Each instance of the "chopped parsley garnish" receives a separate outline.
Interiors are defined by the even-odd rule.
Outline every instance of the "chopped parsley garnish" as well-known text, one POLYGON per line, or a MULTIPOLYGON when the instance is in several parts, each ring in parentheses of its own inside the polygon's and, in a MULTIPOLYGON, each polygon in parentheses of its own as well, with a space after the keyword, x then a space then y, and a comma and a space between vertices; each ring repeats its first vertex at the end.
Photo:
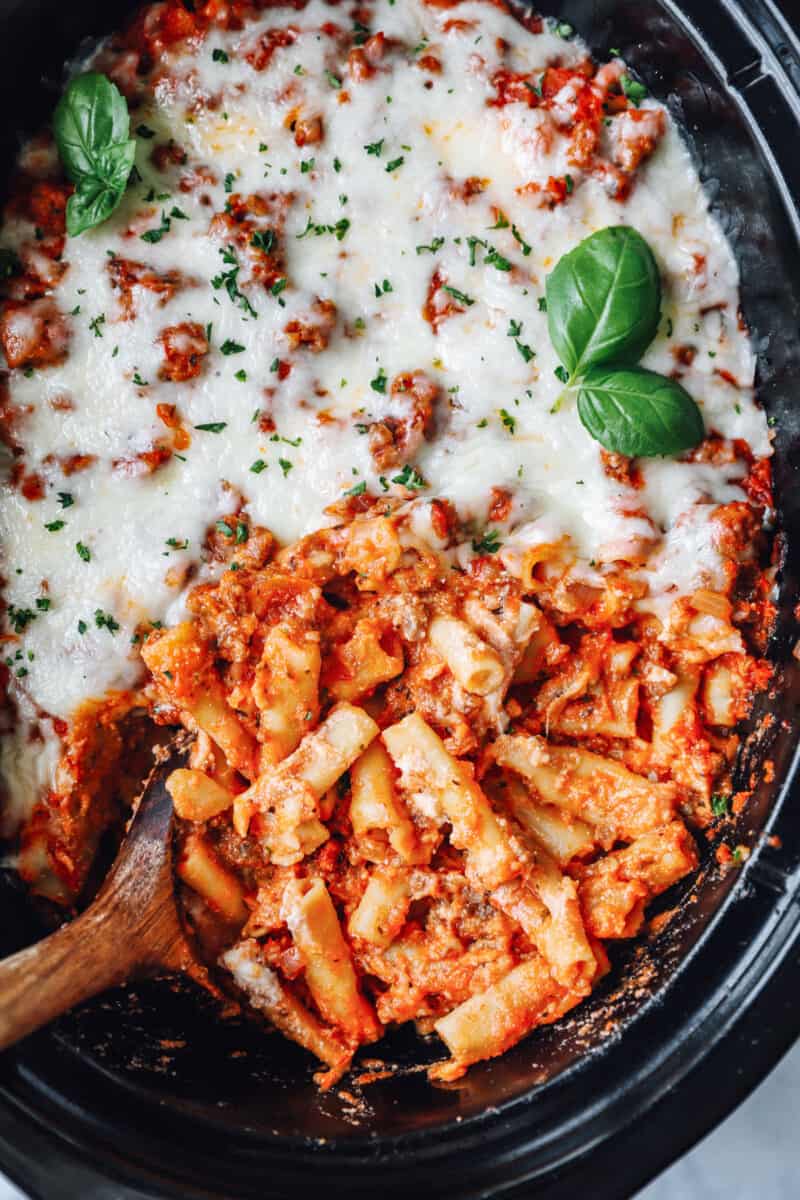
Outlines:
POLYGON ((315 163, 315 158, 313 157, 307 160, 301 161, 300 166, 301 173, 308 173, 313 170, 315 163))
POLYGON ((76 542, 75 548, 78 555, 84 562, 89 562, 91 559, 91 551, 86 545, 81 542, 76 542))
POLYGON ((222 48, 215 48, 212 53, 212 60, 216 62, 225 63, 229 63, 229 56, 222 48))
POLYGON ((235 533, 235 542, 239 545, 243 544, 248 541, 249 533, 249 529, 246 523, 242 521, 237 521, 235 533))
POLYGON ((227 522, 223 520, 218 520, 215 524, 215 529, 219 532, 226 536, 233 537, 234 533, 233 527, 227 522))
POLYGON ((106 321, 105 314, 100 314, 91 321, 90 320, 89 327, 97 338, 103 337, 102 328, 106 321))
POLYGON ((342 170, 342 165, 341 160, 336 156, 333 161, 333 167, 335 172, 338 173, 342 170))
POLYGON ((445 237, 435 237, 429 245, 416 245, 416 252, 418 256, 424 253, 436 253, 445 242, 445 237))
POLYGON ((267 462, 259 458, 252 463, 249 469, 253 474, 259 474, 265 470, 268 466, 267 462))
POLYGON ((146 124, 142 123, 136 127, 136 134, 145 139, 152 139, 155 135, 155 130, 149 127, 146 124))
POLYGON ((344 496, 358 496, 364 494, 366 490, 366 481, 362 481, 356 484, 344 492, 344 496))
POLYGON ((484 256, 484 263, 494 266, 498 270, 505 272, 511 271, 512 267, 511 262, 497 251, 494 247, 489 247, 484 256))
POLYGON ((293 465, 290 461, 283 458, 279 458, 278 462, 283 474, 284 478, 288 475, 289 472, 293 469, 293 465))
POLYGON ((572 37, 575 32, 574 27, 569 22, 558 22, 555 27, 555 34, 565 40, 572 37))
POLYGON ((713 815, 718 817, 727 815, 729 810, 729 797, 715 792, 711 797, 711 807, 713 815))
POLYGON ((426 487, 427 483, 419 472, 408 464, 406 464, 397 476, 392 477, 392 482, 406 487, 411 490, 419 490, 426 487))
POLYGON ((246 296, 238 288, 238 277, 240 266, 232 245, 228 245, 219 251, 225 264, 229 269, 220 273, 211 280, 212 287, 216 290, 224 288, 230 299, 252 317, 258 317, 257 313, 246 296))
POLYGON ((220 352, 225 356, 241 353, 245 351, 245 347, 241 344, 231 339, 226 339, 220 347, 220 352))
POLYGON ((374 286, 374 290, 376 298, 380 298, 382 295, 393 292, 393 287, 391 283, 388 279, 384 279, 381 283, 376 283, 374 286))
POLYGON ((235 174, 232 172, 227 172, 224 178, 224 190, 226 194, 230 194, 233 190, 235 179, 235 174))
POLYGON ((467 237, 467 240, 470 251, 469 266, 476 266, 476 251, 478 246, 486 247, 486 242, 485 241, 474 236, 467 237))
POLYGON ((106 613, 99 608, 95 610, 94 616, 96 628, 106 628, 112 634, 120 629, 120 625, 111 614, 106 613))
POLYGON ((341 218, 334 224, 321 224, 315 223, 309 216, 306 227, 301 234, 295 235, 298 240, 302 239, 311 234, 318 236, 322 236, 326 234, 333 234, 337 241, 342 241, 350 227, 350 221, 346 218, 341 218))
POLYGON ((273 250, 276 240, 275 234, 272 230, 257 231, 251 236, 250 245, 268 254, 273 250))
POLYGON ((405 160, 404 156, 400 156, 387 163, 385 170, 387 173, 391 173, 398 169, 403 165, 405 160))
MULTIPOLYGON (((270 289, 271 294, 275 297, 279 297, 281 293, 288 285, 288 280, 285 276, 274 283, 270 289)), ((279 302, 283 305, 283 300, 279 302)))
POLYGON ((471 306, 475 303, 474 299, 465 294, 464 292, 449 285, 443 285, 443 290, 452 296, 457 302, 465 304, 467 306, 471 306))
POLYGON ((149 386, 147 381, 142 378, 137 370, 134 371, 132 382, 137 386, 149 386))
POLYGON ((624 94, 631 102, 634 106, 638 108, 641 102, 648 97, 649 92, 646 86, 642 83, 632 78, 629 74, 625 73, 620 80, 621 86, 624 94))
POLYGON ((187 548, 189 543, 187 539, 180 539, 175 537, 166 538, 166 545, 173 549, 182 550, 187 548))
POLYGON ((523 238, 516 225, 511 225, 511 231, 513 236, 520 246, 521 249, 524 256, 529 256, 532 248, 523 238))
POLYGON ((546 296, 541 296, 538 300, 538 311, 545 313, 548 309, 547 300, 546 296))
POLYGON ((555 369, 554 372, 556 378, 565 385, 569 383, 569 374, 565 367, 559 364, 555 369))
POLYGON ((36 608, 40 611, 46 612, 50 610, 52 605, 52 600, 48 597, 38 597, 35 601, 36 608))
POLYGON ((226 428, 227 422, 222 421, 220 422, 212 422, 195 425, 194 428, 199 431, 214 433, 216 434, 221 432, 226 428))
POLYGON ((509 325, 507 332, 507 336, 514 338, 517 349, 525 361, 528 362, 535 356, 535 351, 528 345, 519 340, 522 330, 522 322, 511 319, 509 325))
POLYGON ((509 228, 509 221, 502 212, 499 212, 497 220, 495 224, 488 228, 491 230, 499 230, 509 228))
POLYGON ((51 522, 45 523, 44 528, 50 532, 57 532, 64 528, 67 523, 61 519, 57 519, 51 522))
POLYGON ((564 178, 565 178, 565 182, 567 194, 572 194, 574 190, 574 182, 573 178, 570 174, 566 174, 564 178))
POLYGON ((161 223, 159 227, 147 231, 141 235, 141 240, 151 244, 159 243, 164 235, 170 231, 171 227, 171 220, 162 209, 161 218, 161 223))
POLYGON ((380 394, 385 394, 388 377, 383 367, 380 367, 377 376, 370 381, 371 389, 380 394))
POLYGON ((18 608, 10 603, 7 608, 8 617, 14 632, 19 633, 23 632, 28 625, 37 618, 37 614, 34 610, 27 608, 18 608))
POLYGON ((174 219, 187 220, 191 219, 176 205, 173 205, 170 211, 170 217, 174 219))
POLYGON ((326 68, 325 73, 326 79, 331 87, 337 89, 341 88, 342 84, 342 79, 326 68))
POLYGON ((516 427, 516 420, 504 407, 499 410, 502 424, 509 432, 513 437, 516 427))
POLYGON ((499 550, 501 543, 498 531, 493 529, 487 529, 483 534, 480 539, 473 539, 472 544, 473 551, 477 554, 495 554, 499 550))
POLYGON ((85 621, 79 620, 77 623, 77 627, 79 634, 84 635, 87 631, 88 627, 85 621))
POLYGON ((235 374, 236 381, 245 382, 247 379, 247 373, 245 369, 239 369, 235 374))
POLYGON ((373 143, 364 145, 364 148, 369 156, 370 155, 380 157, 382 153, 384 142, 383 138, 373 143))
POLYGON ((278 372, 280 365, 280 361, 278 357, 275 357, 270 365, 269 370, 272 374, 278 372))

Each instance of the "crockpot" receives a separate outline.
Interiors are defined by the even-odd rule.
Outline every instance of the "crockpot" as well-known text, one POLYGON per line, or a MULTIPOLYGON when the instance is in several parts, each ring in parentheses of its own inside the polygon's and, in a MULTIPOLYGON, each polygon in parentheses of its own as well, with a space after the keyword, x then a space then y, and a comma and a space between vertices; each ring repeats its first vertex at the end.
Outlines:
MULTIPOLYGON (((772 652, 777 665, 774 688, 758 702, 740 764, 742 784, 755 790, 737 827, 720 835, 752 850, 743 867, 719 870, 710 844, 698 875, 664 898, 674 916, 646 942, 619 948, 609 979, 569 1019, 537 1032, 500 1059, 477 1065, 457 1085, 433 1087, 421 1067, 437 1053, 404 1031, 387 1038, 381 1053, 398 1068, 391 1078, 363 1087, 351 1082, 322 1095, 311 1081, 312 1063, 297 1047, 237 1019, 222 1019, 212 998, 177 980, 131 986, 86 1005, 0 1057, 0 1167, 32 1197, 48 1200, 287 1197, 306 1194, 315 1183, 331 1195, 424 1194, 436 1198, 532 1196, 555 1200, 584 1190, 595 1200, 629 1196, 715 1125, 755 1086, 800 1033, 800 820, 793 805, 800 802, 800 663, 793 654, 800 551, 800 222, 800 43, 791 26, 789 0, 783 10, 772 0, 559 0, 536 7, 573 23, 600 57, 616 46, 679 121, 741 266, 743 309, 759 354, 760 393, 775 432, 780 611, 772 652)), ((21 137, 46 120, 60 88, 64 63, 90 40, 118 26, 133 6, 123 0, 0 0, 0 90, 5 118, 0 129, 0 163, 9 168, 21 137)), ((11 874, 0 875, 4 952, 42 935, 41 925, 11 874)))

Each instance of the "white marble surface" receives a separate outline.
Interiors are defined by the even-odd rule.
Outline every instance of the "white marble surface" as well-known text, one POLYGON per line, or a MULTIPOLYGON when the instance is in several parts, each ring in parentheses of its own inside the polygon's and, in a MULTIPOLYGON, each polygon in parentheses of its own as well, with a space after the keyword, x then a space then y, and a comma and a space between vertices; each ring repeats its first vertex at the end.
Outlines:
POLYGON ((799 1042, 768 1078, 727 1121, 638 1195, 637 1200, 797 1200, 800 1195, 800 1137, 798 1133, 798 1116, 800 1112, 800 1046, 799 1042))
MULTIPOLYGON (((800 1046, 800 1042, 768 1079, 729 1119, 691 1152, 638 1194, 636 1200, 797 1200, 800 1195, 800 1136, 798 1132, 798 1115, 800 1111, 800 1046)), ((20 1191, 0 1176, 0 1200, 27 1200, 20 1191)))

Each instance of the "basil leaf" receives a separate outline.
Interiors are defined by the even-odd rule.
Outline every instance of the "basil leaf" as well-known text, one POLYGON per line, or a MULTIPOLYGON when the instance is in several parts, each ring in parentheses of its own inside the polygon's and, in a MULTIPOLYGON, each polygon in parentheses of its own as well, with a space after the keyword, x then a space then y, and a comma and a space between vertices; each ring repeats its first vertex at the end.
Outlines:
POLYGON ((136 149, 136 144, 134 140, 112 145, 98 154, 98 170, 97 175, 111 186, 121 191, 127 187, 130 174, 133 168, 136 149))
POLYGON ((121 197, 121 191, 108 187, 104 182, 93 177, 86 177, 77 187, 72 196, 68 199, 66 211, 66 223, 67 231, 70 236, 76 236, 88 229, 92 228, 106 220, 117 206, 121 197))
POLYGON ((582 380, 578 398, 578 411, 581 421, 591 436, 608 450, 630 457, 651 457, 676 454, 696 446, 705 436, 704 422, 698 406, 686 390, 676 381, 639 367, 593 367, 582 380))
POLYGON ((93 72, 77 77, 71 81, 55 110, 53 128, 62 162, 69 177, 77 184, 84 175, 96 173, 98 155, 112 145, 126 142, 129 136, 129 116, 126 102, 116 85, 104 75, 93 72))
POLYGON ((612 360, 618 363, 636 363, 656 335, 660 317, 661 287, 657 265, 647 242, 633 229, 625 225, 603 229, 587 238, 561 259, 546 281, 547 312, 550 337, 561 361, 574 379, 592 366, 612 360))
POLYGON ((59 152, 66 173, 77 187, 67 206, 67 231, 74 236, 107 219, 121 200, 134 164, 135 142, 129 139, 130 121, 126 102, 116 86, 104 75, 94 72, 73 78, 55 110, 53 128, 59 152))

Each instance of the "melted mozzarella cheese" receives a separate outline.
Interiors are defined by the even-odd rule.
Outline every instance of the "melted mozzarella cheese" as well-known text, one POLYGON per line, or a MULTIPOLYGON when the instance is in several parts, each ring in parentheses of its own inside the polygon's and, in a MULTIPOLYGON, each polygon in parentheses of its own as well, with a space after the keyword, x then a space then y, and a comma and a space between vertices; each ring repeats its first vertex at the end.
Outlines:
MULTIPOLYGON (((766 423, 752 396, 754 361, 749 339, 737 322, 738 276, 735 261, 673 123, 624 204, 566 162, 566 139, 551 139, 543 111, 519 104, 489 107, 500 38, 510 44, 515 70, 540 70, 555 60, 576 65, 587 51, 550 31, 529 35, 509 16, 484 3, 462 3, 457 11, 481 33, 447 30, 449 13, 414 0, 378 6, 385 37, 435 53, 442 73, 429 75, 407 54, 389 54, 365 82, 350 81, 321 30, 331 11, 319 0, 300 11, 271 9, 241 32, 215 33, 195 51, 175 58, 131 123, 155 133, 138 141, 136 182, 111 220, 66 244, 68 268, 54 295, 72 330, 65 362, 10 379, 27 469, 46 479, 46 499, 28 502, 10 483, 3 488, 2 545, 7 603, 28 609, 44 594, 52 603, 24 631, 25 673, 14 670, 13 687, 30 711, 68 718, 84 699, 136 684, 141 672, 133 631, 144 623, 174 619, 199 565, 207 529, 243 501, 250 518, 287 542, 325 523, 325 507, 362 482, 374 493, 398 489, 374 464, 364 429, 393 411, 389 382, 399 373, 422 369, 441 389, 433 431, 413 460, 426 485, 419 498, 449 498, 478 531, 485 525, 493 487, 513 493, 508 548, 568 534, 585 561, 611 558, 632 536, 658 539, 650 575, 656 596, 689 590, 716 568, 706 516, 715 503, 742 497, 736 470, 664 460, 643 463, 644 492, 633 495, 604 471, 599 449, 578 421, 574 397, 563 397, 540 300, 549 270, 580 239, 609 224, 630 223, 651 243, 665 282, 664 322, 644 364, 668 373, 676 366, 671 347, 689 342, 699 349, 682 380, 701 406, 709 430, 748 442, 756 456, 770 453, 766 423), (231 192, 291 195, 281 242, 289 285, 278 295, 242 284, 252 311, 211 280, 230 268, 208 226, 231 192), (162 329, 190 320, 207 329, 211 346, 198 378, 181 383, 160 380, 162 329), (185 284, 167 301, 138 287, 135 319, 125 320, 109 274, 110 254, 140 262, 160 273, 182 271, 185 284), (128 478, 121 467, 165 437, 156 405, 175 404, 192 444, 153 473, 128 478), (292 351, 284 329, 290 320, 307 321, 317 298, 336 304, 336 323, 325 352, 292 351), (422 314, 434 268, 471 301, 434 331, 422 314), (150 152, 171 139, 186 151, 186 169, 206 164, 217 181, 180 191, 181 166, 157 172, 150 152), (290 24, 300 32, 260 73, 245 58, 265 30, 290 24), (552 210, 540 207, 516 189, 573 172, 575 192, 552 210), (299 148, 290 127, 293 107, 322 117, 323 141, 299 148), (66 477, 62 464, 75 454, 95 456, 88 468, 66 477), (465 201, 458 187, 471 177, 485 188, 465 201), (490 246, 514 266, 509 272, 486 260, 490 246), (497 211, 507 214, 517 230, 497 227, 497 211), (169 223, 159 242, 140 235, 169 223), (113 633, 96 614, 111 614, 120 627, 113 633), (263 413, 274 421, 274 431, 261 432, 263 413), (57 493, 70 493, 74 503, 63 509, 57 493), (288 379, 275 367, 290 360, 288 379)), ((32 795, 55 764, 48 758, 14 785, 32 795)), ((554 114, 568 119, 573 98, 566 87, 554 114)), ((9 245, 23 231, 7 227, 9 245)))

